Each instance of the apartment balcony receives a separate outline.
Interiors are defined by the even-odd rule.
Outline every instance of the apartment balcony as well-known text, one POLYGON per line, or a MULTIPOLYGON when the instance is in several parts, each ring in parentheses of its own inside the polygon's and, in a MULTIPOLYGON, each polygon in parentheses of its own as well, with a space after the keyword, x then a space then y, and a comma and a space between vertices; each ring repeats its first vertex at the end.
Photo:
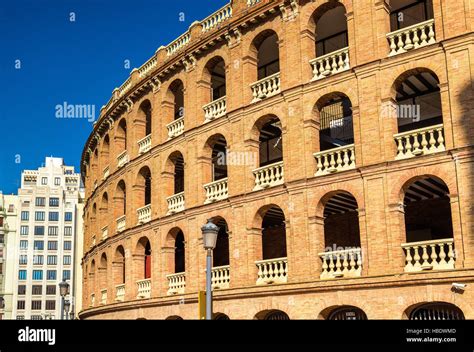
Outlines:
POLYGON ((212 289, 222 289, 229 288, 230 278, 230 266, 228 265, 224 265, 226 266, 213 267, 211 273, 211 281, 212 289))
POLYGON ((169 288, 167 294, 170 295, 179 294, 183 294, 185 290, 185 272, 180 272, 182 273, 171 274, 166 276, 168 280, 168 286, 169 288))
POLYGON ((107 303, 107 289, 102 289, 101 292, 101 299, 100 304, 102 305, 106 305, 107 303))
POLYGON ((126 215, 124 215, 116 219, 116 227, 117 233, 122 232, 125 230, 126 226, 126 215))
POLYGON ((396 31, 388 33, 387 37, 390 47, 389 57, 407 52, 407 51, 435 43, 434 18, 396 31))
POLYGON ((150 298, 151 294, 151 279, 142 279, 144 280, 140 280, 136 281, 138 293, 137 295, 137 299, 141 299, 150 298))
POLYGON ((361 248, 354 248, 353 249, 334 251, 319 253, 319 256, 322 261, 322 272, 320 275, 320 279, 329 279, 347 277, 360 277, 362 270, 362 263, 361 248))
POLYGON ((90 297, 90 302, 89 306, 92 307, 96 306, 95 305, 95 294, 91 294, 90 297))
POLYGON ((318 152, 313 154, 316 160, 317 164, 317 168, 315 176, 325 175, 348 170, 355 168, 355 155, 354 144, 345 146, 331 149, 326 151, 318 152))
POLYGON ((138 209, 137 210, 138 224, 143 224, 148 222, 151 221, 151 204, 149 204, 145 206, 138 209))
POLYGON ((180 118, 175 120, 166 126, 168 131, 168 135, 169 139, 171 139, 177 137, 183 133, 184 131, 184 116, 180 118))
POLYGON ((203 106, 203 109, 205 113, 205 122, 208 122, 223 116, 226 114, 226 96, 223 97, 215 100, 208 104, 203 106))
POLYGON ((147 152, 151 149, 151 134, 150 134, 145 137, 137 142, 138 144, 139 150, 139 154, 143 154, 147 152))
POLYGON ((102 240, 106 240, 108 237, 108 226, 104 226, 101 230, 102 234, 102 240))
POLYGON ((207 204, 226 199, 228 198, 228 179, 224 178, 204 185, 204 188, 206 192, 206 199, 205 204, 207 204))
POLYGON ((455 263, 454 242, 452 238, 444 239, 415 242, 406 243, 401 245, 405 253, 405 257, 406 265, 404 269, 405 272, 416 272, 432 270, 447 270, 455 268, 455 263))
POLYGON ((120 284, 115 287, 116 291, 115 301, 119 302, 123 302, 125 299, 125 284, 120 284))
POLYGON ((256 283, 258 285, 262 285, 280 283, 287 283, 287 275, 288 271, 287 258, 283 257, 284 258, 279 258, 264 260, 256 261, 255 263, 258 269, 258 277, 256 283))
POLYGON ((444 129, 443 124, 440 124, 411 131, 395 134, 394 137, 397 147, 397 153, 396 160, 411 158, 416 156, 440 152, 446 150, 444 136, 444 129))
POLYGON ((104 168, 103 173, 103 180, 107 179, 110 174, 110 170, 109 166, 108 166, 104 168))
POLYGON ((117 163, 118 168, 120 168, 124 166, 129 160, 129 158, 126 150, 125 150, 117 156, 118 165, 117 163))
POLYGON ((349 51, 349 47, 341 49, 319 57, 313 59, 309 62, 312 68, 313 74, 312 81, 322 79, 327 77, 350 69, 349 51))
POLYGON ((180 192, 180 193, 174 195, 167 198, 168 208, 168 212, 167 214, 169 215, 183 211, 184 211, 185 207, 185 203, 184 192, 180 192))
POLYGON ((274 74, 264 78, 250 85, 251 86, 253 97, 252 103, 254 103, 278 94, 280 91, 280 72, 274 74))
POLYGON ((284 178, 283 161, 275 163, 255 169, 253 171, 255 178, 255 185, 254 190, 258 190, 283 184, 284 182, 284 178))

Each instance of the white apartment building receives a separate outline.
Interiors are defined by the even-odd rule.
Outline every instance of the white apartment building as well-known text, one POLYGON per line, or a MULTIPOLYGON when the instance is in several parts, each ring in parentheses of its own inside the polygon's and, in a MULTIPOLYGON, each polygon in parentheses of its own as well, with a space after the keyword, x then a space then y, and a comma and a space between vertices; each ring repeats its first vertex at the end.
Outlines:
POLYGON ((15 269, 13 283, 13 318, 38 320, 43 319, 61 319, 61 300, 58 284, 64 279, 70 284, 70 294, 65 298, 71 302, 71 316, 75 316, 76 310, 75 291, 75 275, 82 276, 79 268, 75 267, 75 244, 82 241, 82 233, 83 193, 80 176, 71 166, 65 166, 62 158, 47 157, 44 166, 36 170, 23 170, 21 181, 21 187, 18 192, 19 204, 19 215, 17 225, 15 269))
POLYGON ((0 192, 0 320, 5 319, 12 319, 13 295, 14 260, 16 249, 17 224, 18 208, 18 197, 15 195, 5 195, 0 192))

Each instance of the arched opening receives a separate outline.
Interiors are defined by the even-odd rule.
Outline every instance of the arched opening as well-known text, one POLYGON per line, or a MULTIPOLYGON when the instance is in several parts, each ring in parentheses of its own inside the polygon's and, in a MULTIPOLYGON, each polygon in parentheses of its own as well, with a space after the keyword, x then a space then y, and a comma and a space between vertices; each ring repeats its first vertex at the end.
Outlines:
POLYGON ((179 230, 176 235, 175 242, 175 273, 178 273, 185 272, 185 243, 183 231, 179 230))
POLYGON ((127 196, 126 185, 124 181, 120 180, 117 185, 116 191, 115 194, 115 203, 116 207, 115 208, 117 213, 116 214, 116 218, 126 215, 127 196))
POLYGON ((166 275, 168 280, 168 295, 181 294, 185 292, 185 273, 186 269, 185 260, 185 239, 183 231, 179 228, 174 228, 168 232, 166 239, 166 247, 162 250, 165 254, 165 260, 167 272, 171 274, 166 275))
POLYGON ((118 124, 118 125, 115 138, 115 143, 117 147, 118 152, 120 153, 126 150, 127 150, 127 124, 125 118, 122 118, 118 124))
POLYGON ((134 125, 135 132, 136 134, 136 138, 138 142, 142 140, 147 136, 150 136, 152 132, 152 106, 150 101, 146 98, 140 105, 138 109, 137 116, 137 120, 134 125))
POLYGON ((184 182, 184 160, 183 155, 178 151, 174 151, 168 158, 165 167, 166 169, 164 174, 169 180, 166 184, 168 196, 167 200, 168 206, 168 214, 173 214, 185 210, 184 182))
POLYGON ((221 57, 217 57, 210 60, 207 64, 205 68, 205 78, 209 81, 210 85, 210 99, 207 101, 211 102, 217 100, 226 96, 226 77, 225 62, 221 57))
POLYGON ((142 262, 140 263, 139 272, 141 272, 141 279, 150 279, 152 274, 152 253, 150 241, 147 237, 142 237, 138 242, 136 251, 137 255, 143 256, 142 262))
POLYGON ((217 239, 216 246, 213 251, 213 267, 229 266, 229 240, 228 227, 227 223, 225 219, 221 217, 217 217, 212 220, 214 224, 218 226, 219 230, 217 239))
POLYGON ((274 32, 269 30, 262 33, 254 39, 253 44, 257 51, 257 72, 258 80, 268 77, 272 75, 280 72, 278 35, 274 32))
POLYGON ((227 178, 227 143, 225 137, 220 134, 217 134, 210 137, 207 142, 205 147, 205 151, 211 153, 211 159, 212 163, 211 168, 211 174, 210 181, 212 182, 220 180, 227 178))
POLYGON ((332 310, 327 319, 328 320, 367 320, 367 316, 364 311, 357 307, 353 306, 343 306, 332 310))
POLYGON ((100 260, 100 275, 99 282, 100 280, 99 288, 102 290, 107 288, 107 257, 105 253, 103 253, 100 260))
POLYGON ((281 121, 276 117, 269 117, 266 122, 262 125, 260 129, 259 144, 259 166, 261 167, 280 162, 283 160, 283 149, 282 130, 281 121))
POLYGON ((109 203, 108 196, 107 192, 104 192, 102 196, 101 202, 100 209, 102 224, 101 223, 102 228, 103 228, 108 225, 108 205, 109 203))
POLYGON ((358 210, 358 205, 356 200, 352 194, 340 191, 330 195, 324 202, 324 227, 325 249, 320 255, 322 262, 322 272, 320 278, 325 279, 360 276, 362 269, 362 260, 359 223, 358 210))
POLYGON ((315 34, 316 38, 316 58, 344 48, 348 47, 348 31, 346 13, 346 9, 342 4, 335 2, 327 3, 318 8, 313 16, 313 20, 316 26, 315 34))
POLYGON ((426 21, 433 18, 433 6, 431 0, 389 0, 390 10, 390 26, 392 32, 426 21))
POLYGON ((103 160, 104 161, 103 165, 107 168, 110 162, 109 157, 110 159, 110 138, 108 134, 106 134, 103 139, 102 147, 101 151, 103 160))
POLYGON ((139 206, 142 207, 151 204, 151 174, 149 167, 145 166, 140 169, 138 175, 136 185, 137 194, 137 198, 139 206))
POLYGON ((282 209, 277 206, 273 206, 265 212, 262 221, 262 257, 264 260, 278 258, 282 258, 287 256, 286 233, 285 217, 282 209))
POLYGON ((124 248, 121 244, 120 246, 118 246, 115 252, 114 269, 114 284, 115 286, 125 284, 126 277, 126 273, 125 252, 124 248))
POLYGON ((183 318, 179 316, 175 315, 171 315, 173 316, 169 316, 164 320, 183 320, 183 318))
POLYGON ((409 320, 465 320, 464 314, 461 309, 454 305, 449 303, 441 302, 433 302, 420 305, 412 310, 409 315, 409 320))
POLYGON ((180 119, 180 118, 184 117, 185 113, 184 102, 184 86, 181 80, 177 79, 179 80, 176 80, 171 84, 169 89, 172 97, 172 102, 174 106, 174 120, 180 119))
POLYGON ((172 167, 174 175, 173 180, 173 194, 177 194, 183 192, 184 192, 184 160, 183 155, 179 152, 174 152, 169 158, 170 162, 172 163, 172 167))
POLYGON ((88 296, 90 306, 94 306, 96 285, 95 275, 96 269, 95 259, 94 258, 91 262, 89 276, 89 284, 90 282, 89 291, 89 298, 88 296))
POLYGON ((407 243, 402 245, 406 254, 406 264, 405 271, 416 271, 436 269, 453 269, 455 264, 452 218, 449 189, 442 180, 434 176, 422 176, 408 182, 404 187, 404 196, 403 201, 405 220, 405 230, 407 243))
POLYGON ((213 314, 213 320, 230 320, 229 316, 223 313, 218 312, 213 314))
POLYGON ((280 310, 272 309, 274 310, 268 310, 262 311, 256 314, 255 319, 258 320, 290 320, 289 316, 284 312, 280 310))

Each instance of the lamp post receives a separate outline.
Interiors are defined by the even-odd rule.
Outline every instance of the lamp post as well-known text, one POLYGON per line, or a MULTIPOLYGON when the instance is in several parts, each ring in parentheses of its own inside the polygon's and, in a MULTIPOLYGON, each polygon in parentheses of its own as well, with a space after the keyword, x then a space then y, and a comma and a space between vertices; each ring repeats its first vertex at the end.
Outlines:
POLYGON ((69 300, 65 300, 64 303, 64 308, 66 320, 69 320, 69 314, 70 306, 70 302, 69 300))
POLYGON ((69 285, 63 278, 63 281, 58 284, 59 286, 59 290, 61 298, 61 320, 64 320, 65 299, 65 297, 69 292, 69 285))
POLYGON ((212 320, 212 288, 211 284, 212 266, 212 252, 216 245, 219 228, 209 219, 207 223, 201 227, 203 238, 203 244, 204 248, 207 252, 206 263, 206 320, 212 320))

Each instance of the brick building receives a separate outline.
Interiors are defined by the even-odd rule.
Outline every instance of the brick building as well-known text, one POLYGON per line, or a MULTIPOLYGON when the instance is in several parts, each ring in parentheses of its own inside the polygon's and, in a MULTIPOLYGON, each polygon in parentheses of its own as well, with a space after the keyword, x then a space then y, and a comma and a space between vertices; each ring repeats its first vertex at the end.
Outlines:
POLYGON ((193 23, 187 32, 168 45, 163 46, 120 87, 114 90, 85 146, 82 158, 82 173, 86 187, 85 226, 83 268, 83 319, 198 318, 197 293, 205 287, 205 256, 200 228, 210 217, 221 229, 214 255, 213 281, 216 319, 403 319, 474 318, 474 293, 469 284, 474 280, 474 230, 472 198, 474 194, 473 109, 474 36, 472 30, 474 11, 470 0, 284 0, 235 0, 207 18, 193 23))

